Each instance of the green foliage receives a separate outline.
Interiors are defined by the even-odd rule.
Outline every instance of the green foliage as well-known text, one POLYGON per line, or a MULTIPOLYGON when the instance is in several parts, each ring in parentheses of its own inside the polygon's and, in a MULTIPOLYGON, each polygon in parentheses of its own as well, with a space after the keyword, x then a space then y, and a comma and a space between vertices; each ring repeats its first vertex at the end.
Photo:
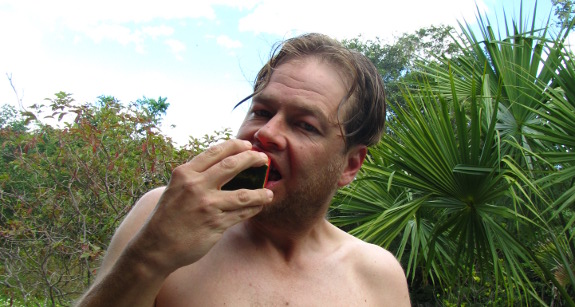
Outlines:
MULTIPOLYGON (((356 39, 343 41, 347 46, 365 53, 377 66, 385 81, 390 105, 389 134, 373 149, 356 181, 336 194, 329 219, 354 235, 394 251, 408 273, 413 303, 452 306, 485 305, 575 305, 575 211, 575 124, 575 61, 564 45, 572 18, 573 1, 552 0, 562 27, 555 38, 550 38, 549 23, 536 27, 536 8, 532 20, 505 21, 505 28, 497 32, 486 18, 478 15, 479 36, 465 23, 457 34, 451 27, 431 27, 398 37, 394 44, 356 39)), ((139 197, 149 189, 165 184, 174 168, 214 144, 231 137, 229 129, 198 138, 191 137, 188 144, 178 149, 158 128, 169 106, 166 98, 151 99, 146 97, 125 105, 110 96, 101 96, 95 104, 77 104, 70 94, 62 92, 21 114, 5 105, 0 112, 0 304, 43 305, 68 305, 92 280, 114 229, 139 197)))
MULTIPOLYGON (((532 85, 537 81, 546 85, 552 81, 553 73, 561 64, 560 58, 565 49, 550 48, 546 47, 555 44, 560 44, 568 35, 568 31, 561 32, 555 42, 548 38, 548 23, 539 28, 535 25, 536 11, 534 8, 532 20, 505 21, 505 28, 500 30, 497 36, 489 20, 479 14, 478 21, 481 36, 477 37, 469 25, 461 25, 462 35, 465 39, 458 43, 463 54, 449 61, 444 60, 444 65, 436 68, 428 69, 425 72, 429 79, 434 81, 439 91, 448 97, 454 86, 457 92, 457 98, 464 101, 473 95, 479 95, 480 87, 471 90, 472 84, 484 84, 493 95, 499 95, 496 107, 498 114, 496 127, 504 142, 518 142, 522 148, 533 150, 545 149, 543 144, 532 138, 526 138, 525 134, 533 133, 529 125, 538 121, 537 114, 524 108, 524 106, 535 107, 543 97, 544 93, 532 85), (451 85, 451 74, 456 75, 451 85), (445 65, 449 65, 449 69, 444 69, 445 65)), ((512 146, 504 146, 501 154, 519 158, 516 148, 512 146)), ((536 162, 526 156, 526 161, 519 164, 532 169, 536 162)))
POLYGON ((571 0, 550 0, 554 8, 554 12, 557 19, 558 19, 557 24, 562 27, 566 27, 571 25, 575 11, 575 3, 571 0))
POLYGON ((454 28, 450 26, 429 26, 431 27, 422 28, 412 33, 406 33, 398 37, 391 43, 386 43, 377 37, 375 40, 362 40, 361 37, 352 39, 343 40, 343 44, 348 48, 356 50, 366 55, 375 65, 378 69, 383 79, 386 86, 386 95, 388 100, 393 104, 403 104, 403 97, 401 91, 402 86, 409 85, 419 74, 416 69, 417 63, 423 60, 428 61, 434 61, 441 58, 450 58, 456 55, 460 52, 452 38, 454 28))
POLYGON ((362 172, 353 184, 339 192, 332 206, 331 220, 359 237, 392 250, 403 263, 409 278, 414 302, 450 305, 574 305, 575 283, 574 205, 575 201, 574 174, 575 66, 570 51, 563 45, 570 28, 563 28, 554 39, 549 37, 549 23, 536 27, 536 8, 530 20, 507 21, 497 35, 487 19, 479 15, 480 37, 467 25, 461 25, 461 38, 452 40, 459 50, 454 57, 440 57, 418 66, 419 82, 405 87, 403 104, 393 105, 388 125, 389 134, 372 150, 362 172))
POLYGON ((141 99, 137 99, 136 103, 144 112, 144 114, 158 124, 159 124, 163 115, 165 115, 169 106, 169 103, 167 103, 167 98, 160 97, 156 100, 157 99, 151 99, 144 97, 141 99))
POLYGON ((25 131, 26 129, 24 121, 20 118, 18 113, 16 109, 9 105, 3 105, 0 110, 0 128, 4 130, 9 129, 13 131, 25 131))
POLYGON ((505 287, 507 292, 512 294, 514 289, 534 291, 529 279, 520 269, 523 260, 528 259, 527 252, 516 239, 524 227, 537 228, 536 224, 518 210, 513 210, 514 204, 530 211, 530 203, 522 200, 513 182, 517 180, 512 172, 500 166, 507 162, 492 153, 499 151, 495 136, 495 121, 483 127, 480 122, 493 102, 475 97, 464 105, 450 104, 440 96, 436 95, 429 89, 427 93, 422 93, 418 96, 406 97, 407 107, 394 109, 395 116, 388 123, 391 134, 387 136, 370 152, 371 158, 365 165, 356 185, 341 191, 339 196, 344 198, 337 208, 345 218, 334 218, 335 223, 350 223, 359 224, 351 232, 368 241, 387 247, 393 246, 399 258, 408 257, 406 271, 414 281, 416 271, 446 287, 471 274, 481 275, 481 279, 492 278, 495 287, 505 287), (366 198, 364 181, 384 183, 373 198, 366 198), (357 206, 374 208, 370 213, 374 218, 362 221, 365 216, 357 215, 357 206), (384 205, 385 211, 372 205, 383 200, 391 201, 384 205), (509 228, 501 226, 505 224, 516 225, 509 228), (507 275, 507 282, 502 282, 507 275), (503 261, 492 261, 499 258, 503 261), (396 242, 401 235, 401 241, 396 242))
POLYGON ((168 106, 165 98, 139 100, 124 106, 113 97, 103 96, 94 104, 76 104, 70 94, 59 92, 44 104, 34 106, 20 118, 13 109, 4 107, 0 119, 1 160, 0 165, 0 259, 0 297, 28 302, 44 302, 49 305, 58 304, 67 305, 91 283, 107 245, 115 229, 137 199, 150 189, 166 184, 174 167, 185 162, 215 142, 231 137, 228 130, 200 139, 191 138, 189 144, 177 149, 169 138, 161 134, 158 126, 168 106))

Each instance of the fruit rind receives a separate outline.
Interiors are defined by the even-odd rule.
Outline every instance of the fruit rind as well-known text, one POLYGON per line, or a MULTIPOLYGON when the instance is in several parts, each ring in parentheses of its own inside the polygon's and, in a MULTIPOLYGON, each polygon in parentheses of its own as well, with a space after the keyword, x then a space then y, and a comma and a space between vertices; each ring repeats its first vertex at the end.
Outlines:
POLYGON ((270 161, 268 157, 268 161, 265 165, 258 167, 252 167, 245 170, 241 172, 237 175, 231 180, 227 183, 222 186, 221 190, 235 190, 244 188, 245 189, 259 189, 264 187, 267 182, 269 174, 269 169, 270 161))

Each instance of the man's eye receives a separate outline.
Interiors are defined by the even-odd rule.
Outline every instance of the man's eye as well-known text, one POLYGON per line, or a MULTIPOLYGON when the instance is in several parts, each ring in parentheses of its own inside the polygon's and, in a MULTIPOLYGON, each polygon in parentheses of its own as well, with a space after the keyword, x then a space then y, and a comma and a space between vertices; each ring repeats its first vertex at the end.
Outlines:
POLYGON ((267 118, 271 117, 271 112, 270 112, 266 110, 254 110, 253 112, 255 116, 259 117, 263 117, 267 118))
POLYGON ((310 123, 302 122, 299 124, 301 128, 308 132, 310 132, 317 133, 318 131, 314 126, 309 124, 310 123))

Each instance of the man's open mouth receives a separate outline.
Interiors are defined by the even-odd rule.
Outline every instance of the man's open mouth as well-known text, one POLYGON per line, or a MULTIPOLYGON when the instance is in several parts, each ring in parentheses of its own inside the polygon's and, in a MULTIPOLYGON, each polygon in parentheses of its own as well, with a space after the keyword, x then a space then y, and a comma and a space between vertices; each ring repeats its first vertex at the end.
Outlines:
POLYGON ((282 179, 282 177, 280 173, 276 168, 273 162, 270 164, 270 168, 268 177, 268 181, 278 181, 282 179))

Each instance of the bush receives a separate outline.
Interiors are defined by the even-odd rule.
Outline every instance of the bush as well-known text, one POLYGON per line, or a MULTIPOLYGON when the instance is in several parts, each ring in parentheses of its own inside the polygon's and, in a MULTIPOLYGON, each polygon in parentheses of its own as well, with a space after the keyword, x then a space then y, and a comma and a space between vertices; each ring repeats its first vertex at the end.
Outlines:
POLYGON ((170 138, 161 134, 158 125, 167 107, 164 98, 139 100, 126 106, 112 97, 100 97, 96 104, 76 105, 70 94, 59 92, 44 105, 34 106, 20 117, 11 109, 4 107, 0 121, 0 200, 2 204, 0 211, 0 281, 1 285, 0 295, 6 302, 14 300, 32 304, 66 305, 82 293, 92 281, 108 243, 115 229, 137 199, 148 190, 166 184, 174 167, 188 160, 215 142, 230 137, 230 131, 226 130, 198 139, 192 137, 187 145, 177 149, 170 138))

